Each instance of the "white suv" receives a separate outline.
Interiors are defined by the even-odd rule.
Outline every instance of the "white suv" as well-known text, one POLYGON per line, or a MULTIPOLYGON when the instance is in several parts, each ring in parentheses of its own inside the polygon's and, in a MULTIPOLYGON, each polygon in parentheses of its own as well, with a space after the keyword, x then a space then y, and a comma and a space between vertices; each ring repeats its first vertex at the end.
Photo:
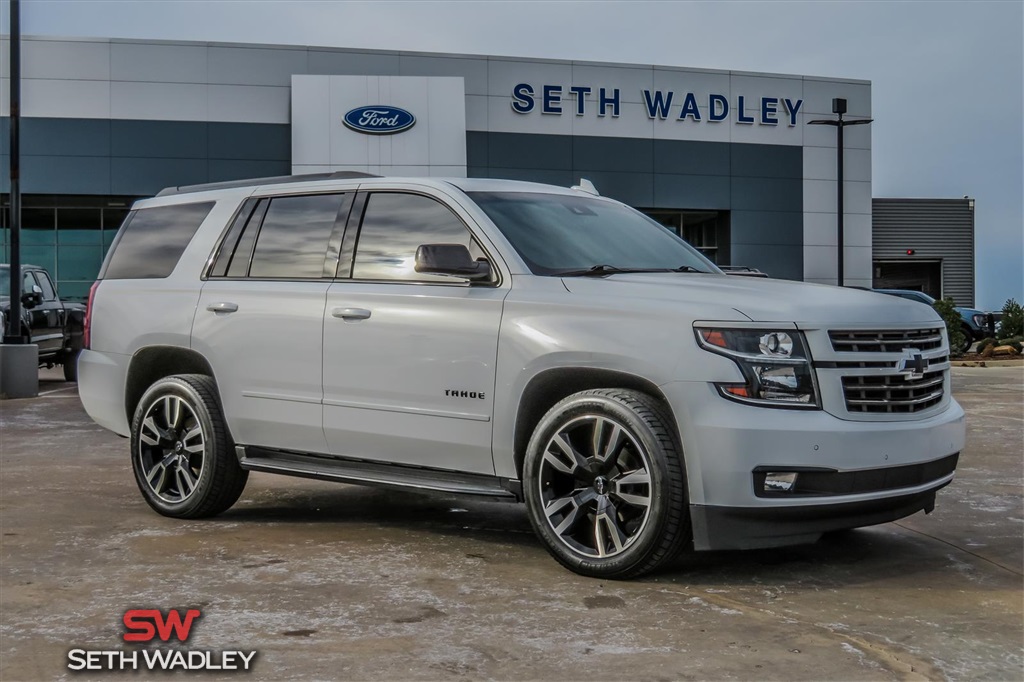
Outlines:
POLYGON ((890 521, 934 506, 936 491, 951 482, 965 435, 963 410, 950 396, 948 345, 941 318, 927 306, 861 290, 725 275, 683 240, 631 208, 584 190, 487 179, 385 179, 349 173, 170 189, 134 205, 90 294, 87 345, 79 364, 81 399, 95 422, 131 439, 131 461, 142 496, 160 514, 183 518, 217 515, 238 500, 250 471, 525 501, 534 530, 556 559, 578 573, 609 578, 636 576, 664 565, 684 546, 700 550, 766 547, 815 541, 823 532, 890 521))

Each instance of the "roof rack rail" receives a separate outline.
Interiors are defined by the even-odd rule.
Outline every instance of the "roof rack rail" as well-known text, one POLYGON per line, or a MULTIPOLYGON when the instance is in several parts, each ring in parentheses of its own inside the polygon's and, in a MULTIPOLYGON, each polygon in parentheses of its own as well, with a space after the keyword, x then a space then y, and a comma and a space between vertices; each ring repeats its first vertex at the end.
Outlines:
POLYGON ((172 187, 168 187, 160 191, 156 196, 158 197, 214 190, 256 186, 284 184, 317 181, 381 177, 373 174, 353 171, 335 171, 337 172, 266 177, 172 187))

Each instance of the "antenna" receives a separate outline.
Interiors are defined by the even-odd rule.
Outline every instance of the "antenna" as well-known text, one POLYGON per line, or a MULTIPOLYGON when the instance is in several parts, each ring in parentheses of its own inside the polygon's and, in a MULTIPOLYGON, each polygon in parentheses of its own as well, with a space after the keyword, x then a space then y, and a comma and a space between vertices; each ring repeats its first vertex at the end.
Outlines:
POLYGON ((600 194, 594 185, 589 179, 581 178, 578 185, 571 186, 572 190, 584 192, 596 196, 600 196, 600 194))

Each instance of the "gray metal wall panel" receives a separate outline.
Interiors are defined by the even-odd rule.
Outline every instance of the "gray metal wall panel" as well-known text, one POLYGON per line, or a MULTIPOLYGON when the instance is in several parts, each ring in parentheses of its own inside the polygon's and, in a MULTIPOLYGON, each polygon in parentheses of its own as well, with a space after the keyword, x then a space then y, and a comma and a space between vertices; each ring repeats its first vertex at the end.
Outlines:
POLYGON ((733 144, 728 146, 730 157, 730 174, 735 177, 763 177, 800 179, 804 178, 803 169, 803 147, 751 144, 733 144))
MULTIPOLYGON (((104 195, 115 194, 112 189, 109 159, 105 157, 77 156, 45 156, 23 155, 21 167, 22 186, 24 193, 41 194, 66 194, 70 188, 74 188, 78 194, 95 194, 104 195)), ((8 182, 3 191, 10 191, 8 182)))
MULTIPOLYGON (((43 156, 104 156, 110 154, 111 144, 111 122, 103 119, 90 119, 74 120, 71 125, 60 119, 23 118, 21 127, 22 141, 22 153, 43 156)), ((3 126, 3 135, 9 139, 9 124, 3 126)))
POLYGON ((788 245, 799 246, 802 255, 803 233, 803 214, 799 212, 785 212, 779 211, 767 212, 735 210, 731 212, 730 241, 734 244, 761 245, 788 245))
POLYGON ((732 243, 731 248, 731 260, 733 264, 751 265, 775 278, 780 278, 794 280, 803 280, 803 260, 802 247, 790 245, 764 245, 740 244, 732 243))
POLYGON ((872 199, 872 255, 874 261, 896 261, 907 262, 933 260, 942 260, 942 295, 951 297, 961 306, 973 306, 975 295, 975 276, 974 219, 973 200, 967 199, 872 199), (914 250, 912 257, 905 254, 908 249, 914 250))
MULTIPOLYGON (((166 187, 203 183, 209 181, 208 170, 208 161, 204 159, 154 159, 114 157, 110 159, 111 194, 144 196, 151 195, 166 187)), ((81 193, 64 190, 64 193, 81 193)))
MULTIPOLYGON (((291 155, 291 133, 290 126, 273 124, 209 122, 207 126, 209 158, 214 159, 227 159, 277 161, 288 161, 290 166, 291 155)), ((284 172, 290 174, 290 167, 284 172)))
POLYGON ((732 208, 737 210, 760 211, 795 211, 798 207, 802 210, 803 196, 803 180, 796 178, 743 177, 732 176, 731 182, 732 208))
POLYGON ((651 208, 680 209, 704 209, 725 210, 731 206, 731 184, 728 176, 696 175, 654 174, 654 196, 651 208))
POLYGON ((604 171, 651 174, 653 167, 653 140, 637 140, 622 138, 585 137, 573 137, 572 142, 572 168, 581 171, 604 171))
POLYGON ((216 182, 247 178, 270 177, 291 174, 291 165, 289 161, 231 159, 227 160, 219 159, 210 159, 208 166, 208 182, 216 182))
POLYGON ((152 121, 124 120, 110 120, 111 142, 108 154, 115 157, 130 157, 147 159, 166 158, 190 158, 195 159, 206 158, 208 154, 207 139, 207 122, 171 121, 162 122, 156 127, 152 121))
POLYGON ((477 133, 473 139, 467 138, 467 156, 469 146, 479 144, 479 136, 486 135, 487 160, 485 165, 494 168, 555 169, 572 170, 573 152, 573 139, 568 136, 546 136, 507 134, 484 134, 477 133))
POLYGON ((665 140, 656 140, 654 144, 654 172, 679 175, 698 175, 727 176, 731 174, 731 164, 730 145, 716 142, 665 140))

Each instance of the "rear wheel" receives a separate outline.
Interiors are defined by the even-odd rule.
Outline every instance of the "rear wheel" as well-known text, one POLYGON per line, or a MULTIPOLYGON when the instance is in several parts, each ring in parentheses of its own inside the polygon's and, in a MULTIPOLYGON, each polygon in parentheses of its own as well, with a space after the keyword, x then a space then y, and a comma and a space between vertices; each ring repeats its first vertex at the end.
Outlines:
POLYGON ((244 489, 249 474, 239 466, 224 420, 213 379, 203 375, 176 375, 159 380, 145 392, 136 410, 131 431, 132 466, 138 486, 148 504, 160 514, 178 518, 200 518, 217 515, 232 506, 244 489))
POLYGON ((691 539, 685 477, 681 454, 669 417, 658 402, 642 392, 620 389, 601 389, 574 394, 554 406, 538 424, 529 445, 524 464, 524 491, 532 526, 555 559, 572 570, 583 575, 613 579, 635 577, 665 566, 691 539))
POLYGON ((62 356, 61 362, 65 381, 72 382, 77 382, 78 378, 78 360, 81 350, 66 350, 62 356))

